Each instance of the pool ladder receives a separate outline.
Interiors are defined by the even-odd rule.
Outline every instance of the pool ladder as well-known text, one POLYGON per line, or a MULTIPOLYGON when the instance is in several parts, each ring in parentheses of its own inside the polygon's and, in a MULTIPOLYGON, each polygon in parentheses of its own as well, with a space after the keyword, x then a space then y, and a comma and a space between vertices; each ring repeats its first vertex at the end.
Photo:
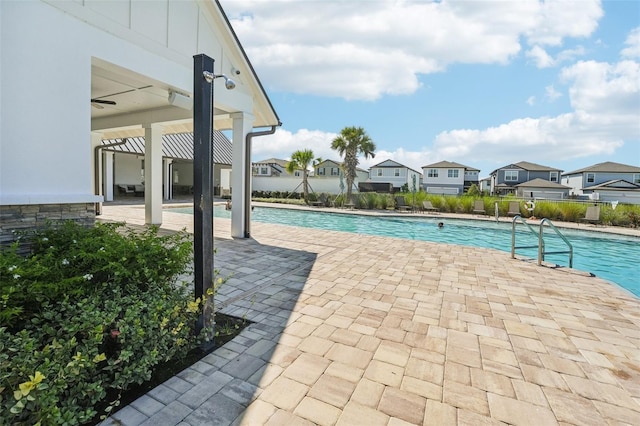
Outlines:
POLYGON ((543 218, 540 222, 538 232, 519 215, 515 215, 512 221, 512 232, 511 257, 515 258, 515 249, 538 248, 538 265, 541 265, 545 259, 545 255, 550 254, 569 254, 569 268, 573 268, 573 246, 567 239, 552 223, 548 218, 543 218), (559 251, 546 251, 544 243, 544 230, 545 224, 551 227, 567 246, 569 250, 559 251), (526 246, 516 246, 516 223, 519 222, 524 224, 532 234, 538 237, 538 245, 526 246))

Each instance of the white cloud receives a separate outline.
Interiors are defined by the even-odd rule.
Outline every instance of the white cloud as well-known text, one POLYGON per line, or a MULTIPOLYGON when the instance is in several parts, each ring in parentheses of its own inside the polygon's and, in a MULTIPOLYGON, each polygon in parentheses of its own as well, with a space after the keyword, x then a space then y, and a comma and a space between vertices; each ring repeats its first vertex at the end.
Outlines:
POLYGON ((552 84, 549 86, 545 87, 545 98, 552 102, 561 97, 562 95, 560 92, 556 91, 552 84))
POLYGON ((259 161, 270 158, 290 159, 293 152, 304 149, 310 149, 314 152, 314 157, 325 159, 339 159, 338 153, 330 149, 332 141, 338 134, 316 130, 302 129, 295 133, 282 129, 277 129, 273 135, 262 136, 253 140, 252 149, 252 161, 259 161))
MULTIPOLYGON (((446 131, 436 136, 433 155, 442 159, 462 161, 469 158, 499 165, 519 159, 553 165, 559 159, 566 160, 584 157, 611 154, 623 145, 625 140, 640 141, 640 128, 638 124, 640 113, 640 64, 632 61, 624 61, 614 64, 591 61, 582 61, 562 70, 561 77, 565 82, 570 83, 569 94, 574 111, 553 117, 527 118, 517 119, 501 125, 481 130, 465 129, 446 131)), ((550 85, 547 89, 547 95, 558 96, 554 88, 550 85)))
POLYGON ((553 58, 541 47, 536 45, 533 48, 526 52, 526 57, 533 59, 535 63, 537 68, 546 68, 554 66, 555 62, 553 58))
POLYGON ((640 58, 640 26, 631 31, 626 40, 625 43, 628 47, 624 48, 621 52, 622 57, 627 58, 640 58))
POLYGON ((439 72, 454 63, 479 64, 506 63, 521 52, 521 39, 535 46, 530 52, 541 46, 557 46, 567 37, 585 37, 593 32, 603 12, 599 0, 587 0, 563 2, 530 0, 510 1, 453 1, 427 2, 416 0, 376 1, 360 2, 356 1, 248 0, 223 0, 222 5, 263 82, 271 90, 355 99, 372 100, 388 95, 413 93, 420 87, 418 75, 439 72))
POLYGON ((530 96, 526 101, 527 104, 531 106, 533 106, 535 104, 536 100, 535 96, 530 96))
POLYGON ((568 62, 573 60, 577 57, 585 55, 585 50, 581 45, 574 49, 568 49, 560 51, 555 58, 552 56, 544 49, 538 45, 536 45, 526 52, 525 56, 533 60, 537 68, 547 68, 556 66, 563 62, 568 62))

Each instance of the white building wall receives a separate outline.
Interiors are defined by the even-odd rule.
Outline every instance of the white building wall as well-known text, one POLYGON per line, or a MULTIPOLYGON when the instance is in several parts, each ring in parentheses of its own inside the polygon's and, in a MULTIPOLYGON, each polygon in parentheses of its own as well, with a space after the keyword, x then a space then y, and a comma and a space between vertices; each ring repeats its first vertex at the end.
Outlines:
MULTIPOLYGON (((114 64, 189 93, 192 89, 192 54, 204 53, 216 59, 215 72, 230 71, 231 63, 218 41, 220 37, 207 21, 200 7, 215 8, 214 4, 166 0, 153 2, 137 1, 107 2, 0 1, 0 123, 0 204, 75 203, 99 201, 92 184, 93 166, 91 139, 91 63, 114 64)), ((235 91, 220 90, 216 92, 216 105, 232 105, 237 110, 252 111, 253 100, 239 80, 235 91)))
POLYGON ((561 179, 561 184, 570 187, 569 193, 576 195, 583 195, 582 186, 583 188, 583 176, 581 175, 563 176, 561 179))

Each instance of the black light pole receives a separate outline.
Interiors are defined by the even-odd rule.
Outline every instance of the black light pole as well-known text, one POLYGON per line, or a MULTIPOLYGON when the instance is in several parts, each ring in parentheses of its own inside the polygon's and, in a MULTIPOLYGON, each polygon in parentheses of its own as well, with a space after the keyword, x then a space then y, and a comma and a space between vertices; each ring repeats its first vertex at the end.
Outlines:
POLYGON ((205 73, 212 75, 214 67, 214 60, 204 54, 194 55, 193 125, 194 149, 194 274, 195 298, 203 300, 203 308, 202 313, 196 324, 196 333, 204 332, 205 340, 203 344, 203 350, 211 349, 214 344, 214 319, 213 276, 214 264, 213 253, 214 249, 213 238, 213 182, 212 178, 213 160, 213 80, 205 79, 205 73))

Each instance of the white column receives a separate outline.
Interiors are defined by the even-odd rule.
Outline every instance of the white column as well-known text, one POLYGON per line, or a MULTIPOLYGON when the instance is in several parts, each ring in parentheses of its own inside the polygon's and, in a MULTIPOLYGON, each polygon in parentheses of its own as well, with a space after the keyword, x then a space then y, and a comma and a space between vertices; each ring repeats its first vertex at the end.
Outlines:
POLYGON ((114 185, 113 178, 114 152, 103 151, 104 164, 103 169, 103 183, 104 201, 113 201, 114 197, 113 189, 114 185))
POLYGON ((145 125, 145 168, 144 172, 145 186, 145 223, 160 225, 162 222, 162 134, 163 128, 160 124, 154 123, 149 125, 145 125))
POLYGON ((164 200, 172 200, 172 184, 173 182, 171 174, 172 167, 171 166, 173 160, 168 158, 163 159, 163 174, 164 180, 163 178, 164 183, 163 188, 164 186, 164 200))
POLYGON ((253 127, 254 116, 248 113, 232 113, 233 123, 232 133, 233 151, 231 180, 232 194, 231 236, 235 238, 245 238, 245 221, 250 213, 250 206, 245 206, 245 200, 244 187, 246 158, 251 155, 246 149, 246 145, 245 141, 246 135, 252 131, 253 127))

